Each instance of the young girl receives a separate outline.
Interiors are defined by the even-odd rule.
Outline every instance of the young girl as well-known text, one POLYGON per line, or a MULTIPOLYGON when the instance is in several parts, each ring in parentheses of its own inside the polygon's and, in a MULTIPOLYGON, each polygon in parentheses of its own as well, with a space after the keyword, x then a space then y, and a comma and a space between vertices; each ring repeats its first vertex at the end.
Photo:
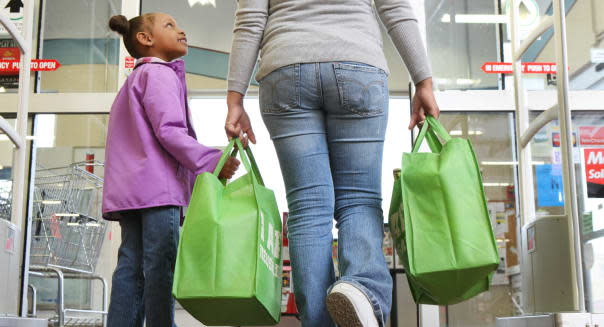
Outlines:
MULTIPOLYGON (((122 240, 118 255, 118 263, 113 276, 111 298, 108 316, 108 326, 142 326, 145 319, 148 327, 158 326, 165 327, 174 325, 174 300, 171 294, 182 207, 188 205, 196 174, 214 170, 222 152, 199 144, 193 129, 187 99, 184 62, 179 58, 187 54, 187 40, 184 31, 179 28, 171 16, 161 13, 153 13, 136 17, 128 21, 123 15, 113 16, 109 22, 110 28, 123 36, 124 44, 130 55, 137 59, 135 67, 116 97, 111 109, 106 146, 105 179, 102 208, 104 219, 120 221, 122 240)), ((220 178, 231 178, 240 162, 230 157, 220 173, 220 178)))

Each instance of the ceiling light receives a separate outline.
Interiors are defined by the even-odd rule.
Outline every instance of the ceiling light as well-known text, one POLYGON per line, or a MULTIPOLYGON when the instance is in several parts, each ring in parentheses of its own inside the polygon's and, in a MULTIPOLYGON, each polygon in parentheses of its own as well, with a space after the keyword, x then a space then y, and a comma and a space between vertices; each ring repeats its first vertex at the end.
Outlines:
POLYGON ((486 187, 504 187, 513 186, 513 184, 509 183, 483 183, 483 186, 486 187))
POLYGON ((451 22, 451 18, 449 14, 444 14, 441 19, 441 22, 445 23, 449 23, 451 22))
POLYGON ((519 164, 517 162, 507 161, 484 161, 480 163, 482 164, 480 165, 485 165, 490 166, 488 165, 495 166, 500 166, 511 165, 515 165, 519 164))
MULTIPOLYGON (((491 166, 499 166, 514 165, 518 165, 518 162, 514 161, 484 161, 480 163, 482 164, 480 165, 491 166)), ((532 164, 535 165, 542 165, 546 163, 543 161, 533 161, 532 164)))
POLYGON ((216 7, 216 0, 188 0, 189 6, 192 7, 197 4, 204 5, 212 5, 215 9, 216 7))
POLYGON ((461 85, 472 85, 480 83, 481 80, 479 79, 465 79, 461 78, 463 79, 456 79, 456 84, 461 85))
MULTIPOLYGON (((452 136, 457 136, 466 135, 460 130, 454 130, 449 133, 452 136)), ((468 135, 483 135, 483 132, 479 130, 476 130, 472 131, 468 131, 468 135)))
POLYGON ((80 214, 68 213, 58 213, 54 215, 57 217, 78 217, 79 215, 80 214))
POLYGON ((486 15, 464 14, 460 14, 455 16, 455 23, 465 23, 488 24, 508 24, 508 15, 486 15))
POLYGON ((60 204, 63 202, 59 200, 44 200, 40 202, 43 204, 48 205, 55 205, 60 204))

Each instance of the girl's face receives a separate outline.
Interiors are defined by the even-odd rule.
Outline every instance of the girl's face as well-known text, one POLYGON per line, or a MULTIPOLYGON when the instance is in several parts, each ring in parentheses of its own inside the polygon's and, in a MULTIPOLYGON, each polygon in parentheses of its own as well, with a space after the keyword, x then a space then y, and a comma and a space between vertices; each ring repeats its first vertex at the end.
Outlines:
POLYGON ((169 15, 161 13, 157 13, 154 18, 154 22, 151 34, 153 39, 153 43, 152 47, 155 53, 155 56, 159 57, 164 60, 169 61, 179 58, 187 54, 187 41, 185 32, 178 27, 174 19, 169 15))

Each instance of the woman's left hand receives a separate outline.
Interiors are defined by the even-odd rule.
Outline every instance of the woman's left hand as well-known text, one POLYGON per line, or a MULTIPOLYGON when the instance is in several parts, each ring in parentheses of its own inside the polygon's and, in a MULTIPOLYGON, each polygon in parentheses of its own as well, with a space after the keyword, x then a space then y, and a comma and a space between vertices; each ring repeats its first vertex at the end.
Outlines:
POLYGON ((246 148, 248 139, 255 145, 256 141, 249 117, 245 111, 243 105, 243 95, 234 91, 229 91, 227 97, 228 112, 225 124, 225 131, 230 141, 234 137, 239 137, 246 148))

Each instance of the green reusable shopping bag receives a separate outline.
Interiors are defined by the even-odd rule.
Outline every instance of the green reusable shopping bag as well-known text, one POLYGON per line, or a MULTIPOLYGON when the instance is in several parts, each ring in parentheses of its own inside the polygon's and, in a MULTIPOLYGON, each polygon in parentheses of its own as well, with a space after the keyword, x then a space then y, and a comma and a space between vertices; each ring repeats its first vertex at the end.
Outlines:
POLYGON ((428 116, 411 153, 403 153, 401 176, 395 180, 389 215, 390 228, 399 257, 405 268, 412 295, 416 303, 445 305, 459 303, 489 289, 491 279, 500 262, 486 203, 480 170, 470 141, 460 138, 451 138, 441 124, 435 118, 428 116), (432 153, 419 153, 418 149, 425 137, 432 153), (445 143, 440 144, 439 135, 445 143))
POLYGON ((203 173, 197 177, 180 238, 173 285, 173 295, 188 312, 205 325, 231 326, 236 325, 275 325, 280 319, 281 285, 282 281, 281 246, 282 227, 274 192, 265 187, 249 147, 244 151, 239 139, 232 139, 213 173, 203 173), (248 173, 228 184, 217 177, 235 143, 240 150, 242 162, 248 173))

